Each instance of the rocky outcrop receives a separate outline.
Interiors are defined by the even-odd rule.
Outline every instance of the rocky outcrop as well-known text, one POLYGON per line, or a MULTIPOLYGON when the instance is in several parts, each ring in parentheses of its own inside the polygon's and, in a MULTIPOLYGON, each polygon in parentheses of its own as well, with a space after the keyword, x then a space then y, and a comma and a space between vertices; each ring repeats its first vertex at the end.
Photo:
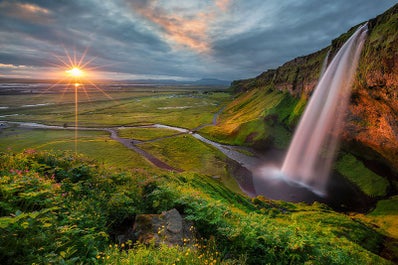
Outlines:
MULTIPOLYGON (((343 134, 344 146, 351 151, 355 152, 366 159, 375 160, 387 165, 398 173, 398 3, 381 15, 368 21, 368 36, 364 46, 358 68, 348 113, 346 127, 343 134)), ((287 91, 296 98, 310 95, 317 83, 324 60, 331 61, 338 50, 357 28, 356 26, 333 41, 329 47, 309 55, 297 58, 288 62, 274 70, 269 70, 254 78, 232 82, 231 88, 234 92, 238 93, 256 88, 287 91)))
POLYGON ((140 214, 135 217, 133 226, 128 228, 125 232, 117 236, 117 240, 119 244, 129 241, 147 244, 153 243, 157 245, 161 243, 164 243, 168 245, 182 245, 185 243, 194 242, 195 234, 193 223, 184 219, 176 209, 172 209, 158 214, 140 214))

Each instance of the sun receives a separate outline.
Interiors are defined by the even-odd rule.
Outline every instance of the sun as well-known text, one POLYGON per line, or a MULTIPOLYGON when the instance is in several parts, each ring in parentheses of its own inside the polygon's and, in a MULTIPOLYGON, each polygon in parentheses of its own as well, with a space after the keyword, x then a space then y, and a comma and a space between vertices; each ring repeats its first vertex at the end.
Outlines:
POLYGON ((66 72, 68 76, 75 78, 80 78, 84 76, 84 71, 81 69, 77 67, 74 67, 70 69, 65 71, 66 72))

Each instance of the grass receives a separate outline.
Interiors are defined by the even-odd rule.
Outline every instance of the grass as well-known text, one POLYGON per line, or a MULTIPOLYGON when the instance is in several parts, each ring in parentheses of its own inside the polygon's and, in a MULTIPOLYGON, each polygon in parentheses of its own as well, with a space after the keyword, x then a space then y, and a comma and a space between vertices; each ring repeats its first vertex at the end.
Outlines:
MULTIPOLYGON (((157 171, 153 166, 139 155, 133 151, 128 149, 118 142, 110 139, 107 132, 99 131, 78 131, 78 138, 77 151, 100 162, 107 166, 119 167, 124 169, 133 168, 142 168, 157 171)), ((32 129, 8 128, 2 130, 0 134, 0 151, 4 151, 11 150, 15 152, 19 152, 25 149, 50 150, 75 151, 75 132, 72 130, 52 130, 32 129)))
POLYGON ((387 199, 378 201, 375 209, 366 215, 367 219, 373 223, 377 224, 381 229, 383 231, 388 235, 397 239, 398 239, 398 196, 394 196, 387 199))
MULTIPOLYGON (((78 117, 80 126, 93 127, 122 126, 125 125, 137 125, 150 123, 160 123, 192 129, 206 123, 211 123, 214 115, 224 104, 230 100, 230 95, 226 93, 199 94, 191 92, 181 92, 172 94, 154 93, 144 96, 131 94, 124 98, 120 98, 116 100, 98 100, 90 102, 83 102, 79 103, 79 113, 78 117)), ((65 124, 73 126, 75 121, 75 108, 74 103, 62 103, 62 108, 59 108, 59 104, 44 106, 26 108, 10 109, 0 110, 0 115, 18 114, 19 115, 2 117, 3 120, 16 121, 29 121, 61 126, 65 124)))
POLYGON ((158 138, 165 137, 177 134, 179 132, 177 132, 173 130, 160 128, 125 128, 118 130, 118 133, 119 137, 132 139, 144 141, 150 140, 158 138))
POLYGON ((276 90, 261 88, 256 88, 242 94, 227 106, 220 116, 216 126, 211 126, 203 128, 200 132, 209 138, 223 143, 235 145, 249 145, 264 144, 271 145, 278 148, 286 148, 291 137, 291 133, 287 128, 289 125, 284 124, 294 124, 298 119, 301 114, 305 100, 298 100, 286 93, 282 93, 276 90))
POLYGON ((143 149, 174 167, 182 169, 186 171, 194 172, 209 176, 217 176, 225 186, 236 192, 241 192, 234 178, 229 175, 227 171, 227 164, 225 155, 214 148, 198 140, 190 135, 184 134, 185 135, 176 136, 171 138, 167 138, 152 142, 139 144, 138 146, 143 149))
POLYGON ((381 197, 386 195, 389 187, 389 182, 384 178, 378 175, 372 171, 365 167, 365 165, 350 154, 345 154, 339 158, 336 164, 336 170, 350 181, 356 185, 367 195, 373 197, 381 197))
POLYGON ((380 246, 385 242, 383 236, 366 224, 343 214, 334 212, 322 204, 308 205, 266 200, 261 197, 251 199, 232 192, 216 181, 208 177, 190 173, 167 175, 153 175, 142 172, 124 172, 109 170, 81 157, 68 153, 28 152, 22 153, 0 153, 0 187, 2 198, 0 205, 0 258, 4 264, 62 264, 174 264, 207 264, 213 263, 220 264, 393 264, 378 255, 380 246), (158 213, 175 207, 184 214, 185 218, 193 222, 195 229, 204 239, 197 239, 196 245, 190 246, 144 245, 131 242, 116 246, 109 236, 126 218, 145 213, 158 213))

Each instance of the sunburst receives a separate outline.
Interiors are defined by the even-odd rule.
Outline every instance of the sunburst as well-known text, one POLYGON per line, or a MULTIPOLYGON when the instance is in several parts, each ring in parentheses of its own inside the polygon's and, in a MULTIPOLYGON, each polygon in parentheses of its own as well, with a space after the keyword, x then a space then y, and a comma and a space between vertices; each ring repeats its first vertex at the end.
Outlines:
POLYGON ((88 48, 84 51, 79 60, 77 58, 76 51, 73 52, 73 57, 64 47, 65 57, 61 58, 63 57, 56 55, 53 56, 60 62, 52 65, 59 69, 60 77, 55 83, 46 90, 47 91, 59 84, 66 84, 62 92, 62 99, 66 92, 72 90, 74 94, 75 116, 74 124, 75 136, 74 143, 75 141, 75 151, 77 154, 78 148, 78 121, 79 99, 79 91, 83 91, 89 101, 91 101, 86 85, 90 85, 96 89, 104 94, 109 99, 113 100, 113 98, 91 80, 91 76, 95 76, 94 70, 100 67, 91 67, 90 65, 94 60, 95 58, 88 60, 85 59, 88 51, 88 48))

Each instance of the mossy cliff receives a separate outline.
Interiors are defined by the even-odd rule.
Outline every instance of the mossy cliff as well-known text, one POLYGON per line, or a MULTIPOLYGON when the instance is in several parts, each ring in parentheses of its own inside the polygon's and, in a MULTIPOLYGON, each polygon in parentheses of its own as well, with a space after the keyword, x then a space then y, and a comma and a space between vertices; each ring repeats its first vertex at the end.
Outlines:
MULTIPOLYGON (((347 119, 346 127, 343 134, 343 147, 366 160, 371 160, 387 165, 396 172, 398 171, 398 6, 397 4, 383 14, 368 21, 368 35, 362 53, 353 88, 347 119)), ((232 82, 231 89, 237 96, 234 102, 226 108, 225 114, 220 117, 218 132, 222 131, 230 137, 242 134, 242 130, 246 130, 245 112, 249 113, 248 107, 257 114, 250 113, 250 120, 269 120, 276 121, 277 125, 285 129, 287 134, 293 131, 306 101, 317 84, 323 63, 328 53, 328 62, 330 62, 339 49, 355 30, 357 25, 331 42, 330 46, 307 56, 299 57, 284 64, 276 69, 269 70, 254 78, 232 82), (282 98, 270 114, 263 110, 271 107, 261 103, 278 92, 282 98), (240 116, 241 123, 234 122, 236 129, 228 132, 222 128, 225 124, 231 124, 231 117, 240 116), (291 105, 280 104, 289 100, 291 105), (258 97, 253 100, 250 95, 258 97), (254 100, 257 104, 251 104, 254 100), (285 112, 291 109, 291 113, 285 112)), ((272 134, 263 134, 266 138, 251 138, 244 139, 241 143, 252 145, 257 145, 260 140, 274 146, 280 144, 273 141, 281 136, 272 134)), ((246 131, 245 136, 253 135, 251 131, 246 131)))

